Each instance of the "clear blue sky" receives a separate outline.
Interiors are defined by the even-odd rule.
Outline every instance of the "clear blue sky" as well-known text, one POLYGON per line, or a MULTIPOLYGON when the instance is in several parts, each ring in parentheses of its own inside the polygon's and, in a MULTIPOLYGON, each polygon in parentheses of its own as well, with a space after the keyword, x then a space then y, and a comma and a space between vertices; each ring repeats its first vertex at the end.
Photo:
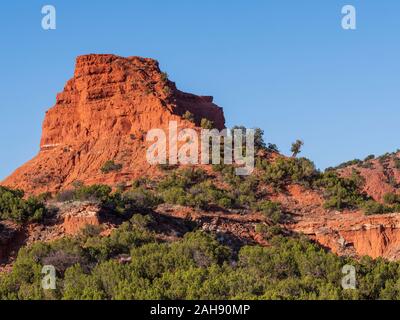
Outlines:
POLYGON ((124 56, 137 55, 159 59, 161 66, 177 84, 180 89, 199 94, 214 95, 216 103, 224 108, 228 126, 241 124, 251 127, 257 126, 264 129, 267 141, 276 143, 284 153, 288 153, 291 142, 298 138, 305 140, 304 155, 312 159, 320 169, 343 161, 396 150, 400 145, 399 137, 400 101, 400 1, 396 0, 283 0, 237 1, 233 0, 109 1, 29 1, 15 0, 0 4, 0 67, 1 71, 0 90, 1 115, 0 120, 0 179, 38 153, 43 113, 55 103, 56 95, 72 75, 76 55, 91 53, 112 53, 124 56), (357 10, 357 31, 346 31, 341 28, 341 7, 346 4, 353 4, 357 10), (51 4, 57 8, 57 31, 44 31, 41 27, 41 6, 51 4))

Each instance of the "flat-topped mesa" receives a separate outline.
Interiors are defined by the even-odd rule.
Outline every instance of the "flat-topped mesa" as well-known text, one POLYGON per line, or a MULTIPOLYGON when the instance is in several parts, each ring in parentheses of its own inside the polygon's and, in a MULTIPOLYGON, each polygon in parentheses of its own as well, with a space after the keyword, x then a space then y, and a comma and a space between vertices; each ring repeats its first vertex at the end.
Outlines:
POLYGON ((56 104, 46 112, 40 145, 40 151, 38 155, 18 169, 1 184, 23 189, 28 193, 52 192, 68 188, 73 182, 78 180, 87 184, 96 183, 114 184, 127 182, 144 174, 154 174, 158 170, 147 163, 145 155, 145 133, 151 129, 157 128, 166 129, 170 121, 177 121, 179 127, 194 127, 199 125, 202 118, 210 119, 219 130, 225 128, 225 121, 222 109, 213 103, 212 97, 189 94, 178 90, 174 82, 170 81, 165 73, 161 72, 157 60, 132 56, 125 58, 109 54, 92 54, 77 57, 74 78, 68 80, 63 91, 57 95, 56 104), (105 174, 99 170, 109 159, 122 165, 121 170, 105 174), (181 116, 187 111, 193 114, 194 124, 181 116))
POLYGON ((87 137, 91 131, 97 138, 105 133, 94 130, 100 121, 107 130, 114 132, 138 134, 138 130, 143 131, 158 127, 164 123, 160 119, 160 113, 166 112, 177 115, 181 115, 188 111, 194 115, 196 124, 199 124, 202 118, 206 118, 214 122, 215 126, 220 129, 224 128, 225 122, 222 109, 211 102, 213 97, 203 97, 185 93, 178 90, 173 82, 168 80, 166 74, 161 72, 157 61, 152 59, 136 57, 123 58, 113 55, 87 55, 78 57, 73 78, 67 82, 63 92, 58 94, 56 106, 48 111, 43 126, 43 133, 41 143, 41 147, 61 144, 60 138, 67 140, 87 137), (60 115, 66 115, 69 117, 64 119, 62 124, 59 120, 60 115))

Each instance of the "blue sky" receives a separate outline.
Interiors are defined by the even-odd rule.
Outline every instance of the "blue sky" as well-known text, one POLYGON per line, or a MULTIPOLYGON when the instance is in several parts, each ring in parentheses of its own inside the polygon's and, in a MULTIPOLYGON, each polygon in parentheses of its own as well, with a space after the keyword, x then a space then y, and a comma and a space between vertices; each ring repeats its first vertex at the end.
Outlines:
POLYGON ((306 142, 302 155, 310 157, 320 169, 369 154, 380 154, 400 148, 398 129, 400 93, 399 87, 400 67, 400 2, 396 0, 290 0, 262 0, 258 1, 212 0, 190 1, 186 0, 112 1, 27 1, 18 0, 0 5, 0 66, 1 70, 0 85, 0 180, 38 152, 42 123, 45 111, 54 105, 56 95, 72 75, 76 55, 91 53, 112 53, 124 56, 137 55, 159 59, 161 67, 182 90, 198 94, 213 95, 216 103, 224 108, 228 127, 237 124, 265 129, 265 140, 277 144, 283 153, 288 153, 291 142, 300 137, 306 142), (41 7, 47 4, 53 4, 57 10, 57 30, 45 31, 41 28, 41 7), (341 7, 347 4, 353 4, 357 10, 357 30, 351 31, 341 29, 341 7))

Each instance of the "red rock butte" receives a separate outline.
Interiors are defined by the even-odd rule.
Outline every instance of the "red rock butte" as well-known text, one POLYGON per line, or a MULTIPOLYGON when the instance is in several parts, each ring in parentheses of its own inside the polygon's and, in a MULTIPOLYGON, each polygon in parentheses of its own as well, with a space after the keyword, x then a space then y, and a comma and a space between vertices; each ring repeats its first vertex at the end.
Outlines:
MULTIPOLYGON (((179 91, 176 87, 159 68, 157 61, 138 57, 125 58, 112 55, 92 55, 78 56, 74 77, 68 81, 63 91, 57 95, 56 104, 46 113, 38 155, 18 169, 1 184, 22 189, 28 194, 38 194, 44 192, 55 192, 71 188, 75 182, 81 181, 87 185, 98 183, 114 186, 121 184, 128 186, 133 180, 143 176, 153 177, 161 174, 157 166, 150 165, 146 159, 146 151, 149 144, 145 140, 146 132, 155 128, 167 130, 170 121, 176 121, 179 128, 197 128, 203 118, 213 121, 215 127, 221 129, 226 126, 222 109, 214 104, 212 97, 189 94, 179 91), (119 170, 105 173, 100 170, 109 159, 122 166, 119 170), (188 111, 193 115, 190 120, 182 116, 188 111)), ((291 220, 284 225, 285 229, 303 234, 339 255, 358 257, 366 255, 394 260, 400 260, 400 215, 396 213, 368 216, 361 210, 348 210, 338 211, 324 208, 324 193, 320 190, 293 184, 284 192, 271 193, 269 199, 280 203, 284 211, 291 214, 291 220)), ((189 208, 162 206, 156 210, 162 217, 169 216, 180 219, 190 216, 205 230, 222 230, 240 239, 265 245, 262 236, 255 231, 255 225, 265 220, 259 212, 233 214, 229 211, 212 212, 194 211, 189 208)), ((400 182, 400 151, 395 154, 345 166, 336 171, 341 175, 347 177, 357 173, 363 181, 363 191, 375 200, 382 202, 385 194, 390 192, 399 194, 400 182)), ((28 231, 32 239, 54 239, 65 234, 73 234, 86 224, 100 224, 99 214, 100 208, 83 203, 71 208, 61 209, 62 225, 57 225, 45 232, 32 225, 34 232, 28 231)), ((1 259, 16 242, 12 235, 6 234, 0 254, 1 259)), ((20 226, 10 223, 10 230, 20 231, 20 226)))
POLYGON ((87 184, 102 183, 112 185, 120 183, 128 183, 137 178, 145 175, 156 174, 157 168, 147 163, 145 135, 150 129, 157 128, 166 129, 170 121, 178 121, 178 127, 197 127, 203 118, 213 121, 215 127, 221 129, 225 127, 225 121, 222 109, 213 103, 213 98, 209 96, 199 96, 183 92, 177 89, 175 84, 168 79, 165 73, 161 72, 157 60, 132 56, 127 58, 109 54, 91 54, 77 57, 74 77, 67 82, 62 92, 57 95, 56 104, 45 113, 39 154, 19 168, 2 182, 2 185, 22 189, 29 194, 38 194, 44 192, 55 192, 69 188, 76 180, 87 184), (100 169, 109 160, 122 165, 121 170, 103 174, 100 169), (187 111, 193 114, 194 122, 183 119, 182 115, 187 111))

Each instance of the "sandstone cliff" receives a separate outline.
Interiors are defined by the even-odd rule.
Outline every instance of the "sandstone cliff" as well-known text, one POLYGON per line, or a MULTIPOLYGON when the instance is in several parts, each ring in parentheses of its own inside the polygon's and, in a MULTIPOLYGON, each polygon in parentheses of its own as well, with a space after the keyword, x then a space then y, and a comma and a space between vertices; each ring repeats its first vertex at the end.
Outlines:
MULTIPOLYGON (((149 165, 145 158, 146 147, 145 136, 148 131, 155 128, 167 129, 169 121, 177 121, 179 127, 197 128, 202 118, 210 119, 218 129, 225 128, 223 110, 214 104, 212 97, 194 95, 182 92, 160 71, 157 61, 138 57, 125 58, 112 55, 92 55, 78 56, 73 78, 68 81, 63 91, 57 95, 56 104, 46 113, 38 155, 10 175, 2 184, 15 188, 21 188, 29 194, 37 194, 48 191, 55 192, 69 188, 78 181, 88 185, 97 183, 115 186, 119 184, 127 185, 135 179, 146 175, 154 177, 160 174, 156 166, 149 165), (110 159, 121 166, 120 170, 104 173, 100 169, 110 159), (181 116, 188 111, 194 116, 190 122, 181 116)), ((280 202, 291 220, 283 226, 288 230, 303 233, 327 248, 340 255, 383 257, 390 259, 400 259, 400 215, 390 214, 375 216, 366 216, 358 210, 339 212, 323 209, 324 198, 320 191, 289 184, 286 191, 275 194, 269 198, 280 202)), ((256 232, 256 225, 263 222, 263 216, 258 212, 248 212, 244 215, 227 211, 208 212, 181 207, 163 205, 154 212, 161 229, 169 234, 175 227, 178 233, 185 228, 179 224, 175 225, 175 220, 193 220, 204 230, 215 231, 228 242, 257 243, 261 245, 268 245, 261 235, 256 232)), ((76 233, 87 224, 102 225, 98 209, 88 204, 77 204, 76 207, 60 208, 60 219, 48 225, 30 225, 23 229, 7 222, 0 224, 0 260, 6 257, 15 249, 12 244, 42 240, 46 241, 76 233)), ((350 176, 356 171, 364 180, 363 191, 380 202, 386 192, 397 192, 400 181, 399 154, 341 167, 337 171, 343 176, 350 176)))

